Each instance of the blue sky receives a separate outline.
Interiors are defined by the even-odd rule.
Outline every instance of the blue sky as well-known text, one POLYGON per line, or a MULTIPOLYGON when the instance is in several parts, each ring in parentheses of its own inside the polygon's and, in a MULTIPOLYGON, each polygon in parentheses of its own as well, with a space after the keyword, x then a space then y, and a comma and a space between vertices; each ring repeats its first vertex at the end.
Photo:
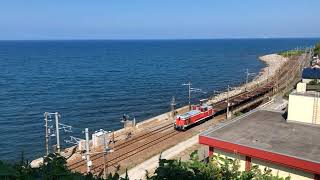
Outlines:
POLYGON ((320 37, 320 0, 314 0, 198 0, 116 0, 96 0, 92 1, 84 0, 30 0, 26 1, 10 0, 2 0, 0 3, 0 39, 4 40, 17 39, 127 39, 186 39, 209 38, 249 38, 272 37, 320 37))

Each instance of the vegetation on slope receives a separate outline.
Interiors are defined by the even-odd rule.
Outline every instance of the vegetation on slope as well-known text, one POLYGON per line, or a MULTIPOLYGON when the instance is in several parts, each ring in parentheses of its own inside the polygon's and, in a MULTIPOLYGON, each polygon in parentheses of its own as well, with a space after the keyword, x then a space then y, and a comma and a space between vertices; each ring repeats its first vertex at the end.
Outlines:
MULTIPOLYGON (((206 163, 199 160, 198 154, 195 150, 190 156, 190 160, 185 162, 178 160, 173 160, 159 159, 159 165, 154 174, 150 176, 146 171, 146 179, 153 180, 171 179, 192 180, 205 180, 209 179, 220 180, 249 180, 253 179, 270 180, 288 180, 290 177, 283 178, 278 176, 273 176, 270 169, 260 170, 258 166, 253 166, 250 171, 239 171, 240 166, 239 161, 219 156, 214 156, 206 163)), ((50 180, 100 180, 101 178, 93 176, 92 174, 84 175, 67 170, 66 161, 63 157, 51 153, 44 161, 44 165, 38 168, 30 168, 29 162, 22 160, 18 163, 13 165, 6 163, 0 161, 0 179, 5 179, 12 180, 10 179, 29 180, 37 179, 50 180)), ((108 179, 111 180, 128 180, 129 177, 121 178, 117 172, 113 175, 109 174, 108 179)))
MULTIPOLYGON (((44 164, 38 168, 31 168, 29 162, 23 159, 19 163, 13 164, 6 163, 0 161, 0 179, 15 180, 35 180, 33 179, 40 180, 102 180, 102 178, 97 177, 90 174, 84 175, 76 172, 72 172, 66 167, 66 159, 56 154, 49 154, 44 160, 44 164)), ((118 179, 124 180, 128 178, 120 178, 116 172, 114 175, 109 175, 108 179, 113 180, 120 180, 118 179)))
POLYGON ((304 52, 304 50, 288 50, 290 51, 286 51, 278 53, 280 55, 284 57, 299 56, 303 54, 304 52))
POLYGON ((190 160, 186 162, 183 162, 179 160, 173 160, 159 159, 159 166, 152 177, 147 175, 147 179, 154 180, 166 179, 197 180, 234 180, 249 180, 253 179, 264 180, 289 180, 290 177, 283 178, 278 176, 271 175, 271 170, 266 168, 262 171, 257 165, 253 166, 250 171, 240 171, 240 164, 239 160, 235 160, 227 158, 220 156, 213 156, 210 158, 208 163, 206 163, 199 161, 198 152, 193 152, 190 156, 190 160))

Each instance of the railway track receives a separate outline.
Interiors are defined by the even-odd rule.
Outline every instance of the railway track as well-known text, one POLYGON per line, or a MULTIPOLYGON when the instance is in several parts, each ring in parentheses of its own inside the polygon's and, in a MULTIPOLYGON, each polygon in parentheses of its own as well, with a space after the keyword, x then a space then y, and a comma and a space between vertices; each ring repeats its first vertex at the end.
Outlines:
MULTIPOLYGON (((117 165, 122 161, 131 157, 143 151, 180 133, 182 132, 177 131, 173 130, 173 123, 170 123, 143 134, 137 136, 114 147, 114 152, 118 152, 116 153, 119 154, 114 157, 114 155, 108 155, 107 167, 113 167, 117 165), (165 131, 172 128, 171 130, 165 133, 161 133, 165 131), (141 142, 145 140, 148 142, 141 142)), ((97 154, 90 157, 93 162, 94 166, 92 169, 92 173, 97 174, 101 173, 103 169, 103 154, 97 154)), ((229 102, 238 102, 237 99, 240 99, 240 103, 245 100, 243 98, 247 99, 252 97, 255 94, 261 91, 262 88, 258 88, 254 91, 246 91, 229 98, 229 102)), ((68 166, 69 169, 82 172, 85 172, 86 163, 85 159, 80 161, 72 164, 68 166)), ((213 104, 212 105, 220 111, 225 110, 227 105, 226 99, 220 101, 213 104)))
MULTIPOLYGON (((117 145, 113 148, 114 152, 117 152, 117 155, 111 155, 109 154, 107 159, 110 159, 106 163, 108 167, 114 167, 118 165, 122 161, 131 157, 168 139, 182 132, 176 131, 173 128, 173 123, 169 123, 165 125, 143 134, 137 136, 129 140, 117 145), (169 132, 162 133, 166 131, 169 132)), ((236 95, 229 98, 229 102, 238 102, 238 104, 259 94, 270 90, 271 89, 264 86, 251 91, 246 91, 236 95)), ((100 174, 103 169, 103 154, 97 154, 90 157, 93 162, 94 166, 92 169, 92 173, 96 174, 100 174)), ((85 159, 75 163, 68 166, 70 170, 85 172, 86 168, 86 163, 85 159)), ((211 104, 220 111, 224 111, 227 107, 227 103, 225 99, 218 102, 211 104)))
MULTIPOLYGON (((163 131, 165 131, 173 127, 173 123, 170 123, 155 129, 146 133, 141 134, 129 140, 117 145, 113 147, 114 151, 117 151, 121 149, 126 148, 129 146, 133 145, 138 142, 146 138, 148 138, 163 131)), ((86 161, 84 160, 82 160, 75 163, 69 165, 68 168, 72 170, 76 170, 78 168, 82 166, 86 166, 86 161)), ((95 154, 90 157, 92 161, 93 161, 103 156, 102 154, 95 154)))
MULTIPOLYGON (((185 132, 175 131, 173 128, 173 123, 170 123, 153 130, 137 136, 114 147, 114 153, 107 155, 106 167, 115 167, 123 161, 132 157, 146 150, 179 134, 185 132)), ((278 75, 273 77, 269 82, 265 82, 259 86, 252 89, 252 90, 241 92, 241 93, 228 98, 230 104, 230 108, 236 108, 257 98, 267 94, 273 94, 273 90, 279 88, 284 85, 289 74, 294 72, 290 69, 289 62, 283 66, 283 68, 277 72, 278 75)), ((90 157, 93 162, 94 166, 92 168, 92 172, 99 175, 103 172, 104 160, 102 154, 98 154, 90 157)), ((223 112, 219 116, 223 115, 227 107, 227 99, 224 99, 215 103, 211 104, 218 112, 223 112)), ((83 160, 68 166, 72 170, 80 169, 86 166, 86 162, 83 160)))
MULTIPOLYGON (((125 153, 119 153, 121 154, 114 157, 112 156, 108 157, 109 160, 106 161, 106 167, 116 167, 119 163, 120 162, 131 157, 158 144, 168 139, 173 137, 178 134, 184 132, 177 131, 172 128, 173 130, 168 132, 161 136, 154 139, 149 140, 148 142, 141 145, 136 148, 135 148, 128 150, 127 149, 125 153)), ((93 174, 101 173, 101 170, 102 172, 104 168, 103 165, 104 167, 103 159, 102 161, 94 167, 92 169, 93 174)))

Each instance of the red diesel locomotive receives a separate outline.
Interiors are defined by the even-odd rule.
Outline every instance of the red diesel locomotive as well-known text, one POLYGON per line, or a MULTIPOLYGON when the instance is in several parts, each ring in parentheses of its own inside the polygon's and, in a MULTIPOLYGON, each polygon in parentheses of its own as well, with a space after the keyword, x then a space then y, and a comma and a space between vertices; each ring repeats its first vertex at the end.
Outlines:
POLYGON ((194 105, 196 106, 192 106, 192 110, 185 113, 176 117, 176 120, 174 124, 174 128, 178 130, 184 130, 188 127, 194 124, 205 120, 213 116, 215 112, 212 106, 206 105, 194 105))

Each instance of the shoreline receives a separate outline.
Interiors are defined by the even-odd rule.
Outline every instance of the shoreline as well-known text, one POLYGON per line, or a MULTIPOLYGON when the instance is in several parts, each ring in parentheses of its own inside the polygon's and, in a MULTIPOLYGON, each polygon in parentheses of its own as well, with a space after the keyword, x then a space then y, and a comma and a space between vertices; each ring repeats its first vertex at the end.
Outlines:
MULTIPOLYGON (((265 67, 260 70, 259 72, 252 81, 248 82, 248 84, 243 84, 235 87, 231 90, 229 92, 229 96, 233 96, 241 93, 245 91, 245 88, 251 89, 260 84, 263 83, 267 82, 268 79, 272 79, 276 73, 281 67, 288 59, 280 55, 276 54, 269 54, 258 57, 258 59, 265 64, 265 67)), ((210 103, 214 103, 222 100, 227 98, 227 92, 223 92, 216 95, 218 96, 213 96, 213 98, 209 100, 210 103)))
MULTIPOLYGON (((276 54, 267 54, 269 55, 260 56, 258 59, 265 63, 266 66, 260 70, 259 74, 250 82, 249 82, 247 86, 249 89, 254 87, 258 84, 265 81, 269 78, 272 78, 280 67, 288 60, 288 59, 276 54)), ((148 129, 151 124, 161 124, 165 122, 170 122, 170 111, 169 111, 141 121, 136 124, 135 128, 130 128, 128 129, 122 128, 114 131, 115 139, 117 141, 123 140, 126 136, 125 137, 127 130, 132 131, 133 135, 142 132, 144 128, 148 129)), ((77 153, 72 153, 72 152, 76 146, 69 146, 62 151, 68 162, 72 162, 79 158, 80 154, 76 152, 77 153)), ((213 98, 207 101, 210 103, 214 103, 222 100, 227 98, 227 92, 223 92, 218 95, 213 97, 213 98)), ((231 96, 244 92, 247 85, 243 84, 230 91, 229 94, 231 96)), ((188 105, 186 105, 176 109, 176 111, 180 113, 184 113, 188 109, 188 105)), ((37 163, 36 159, 33 163, 38 164, 39 162, 39 158, 37 163)), ((92 140, 90 140, 90 144, 92 144, 92 140)))
MULTIPOLYGON (((263 83, 272 78, 281 67, 288 59, 280 55, 276 54, 268 54, 259 57, 258 60, 262 61, 266 65, 259 72, 252 81, 248 82, 247 88, 249 89, 253 88, 260 83, 263 83)), ((170 118, 170 114, 171 112, 169 111, 141 121, 136 124, 136 128, 138 129, 143 128, 143 126, 149 123, 151 123, 155 121, 161 121, 166 120, 167 122, 170 118)), ((245 91, 246 84, 242 84, 244 85, 237 86, 235 90, 231 90, 228 95, 232 96, 238 94, 245 91)), ((186 105, 175 109, 176 111, 181 113, 182 112, 187 111, 188 105, 186 105)), ((213 99, 226 99, 227 92, 222 92, 215 98, 213 99)), ((125 132, 125 128, 122 128, 115 131, 114 130, 115 135, 120 135, 125 132)), ((219 100, 216 101, 212 100, 208 100, 208 102, 213 103, 219 101, 219 100)))

